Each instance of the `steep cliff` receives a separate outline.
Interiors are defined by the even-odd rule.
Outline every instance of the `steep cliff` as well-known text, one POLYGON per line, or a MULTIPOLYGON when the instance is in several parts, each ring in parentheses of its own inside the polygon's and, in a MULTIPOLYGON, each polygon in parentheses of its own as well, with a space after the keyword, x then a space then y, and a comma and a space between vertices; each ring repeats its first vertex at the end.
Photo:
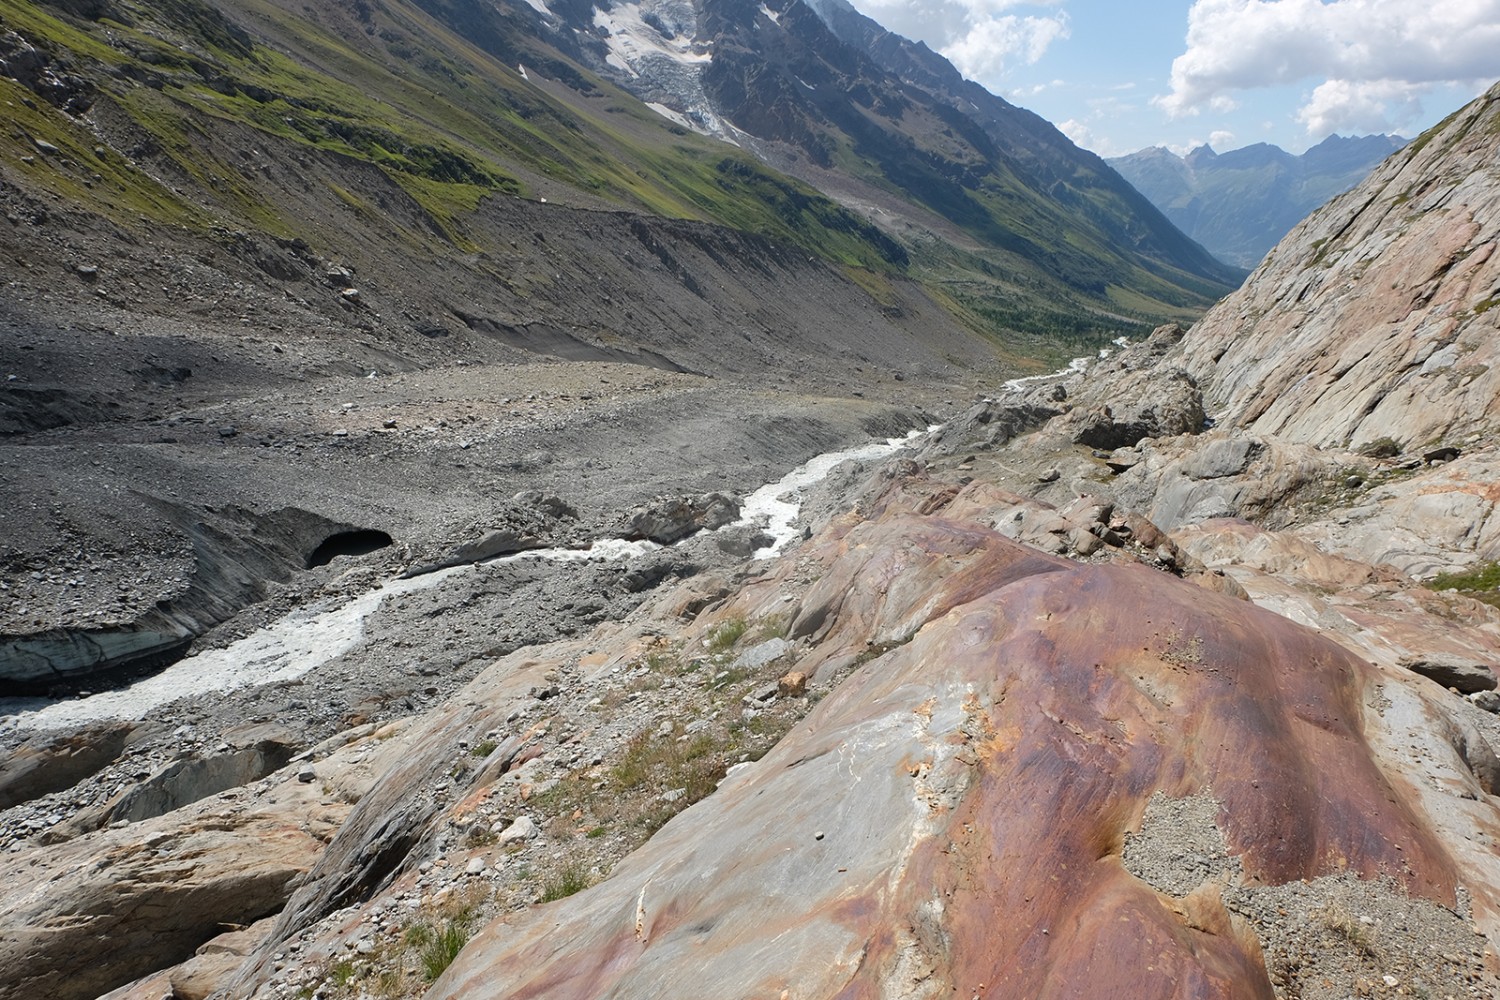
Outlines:
POLYGON ((1222 301, 1191 330, 1185 342, 1186 367, 1206 383, 1209 407, 1222 422, 1295 441, 1355 448, 1389 438, 1403 448, 1427 449, 1474 440, 1493 431, 1500 414, 1500 311, 1500 258, 1495 253, 1500 227, 1500 89, 1493 89, 1393 155, 1360 186, 1323 207, 1295 228, 1268 256, 1242 288, 1222 301))

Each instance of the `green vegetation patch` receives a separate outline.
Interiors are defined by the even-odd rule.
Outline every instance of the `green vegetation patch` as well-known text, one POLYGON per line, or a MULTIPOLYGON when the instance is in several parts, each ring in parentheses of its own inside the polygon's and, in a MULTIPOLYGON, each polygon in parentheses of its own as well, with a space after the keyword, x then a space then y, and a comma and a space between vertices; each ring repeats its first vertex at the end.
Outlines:
POLYGON ((1464 572, 1439 574, 1431 580, 1429 585, 1431 589, 1439 591, 1456 591, 1493 606, 1500 607, 1500 562, 1495 562, 1464 572))

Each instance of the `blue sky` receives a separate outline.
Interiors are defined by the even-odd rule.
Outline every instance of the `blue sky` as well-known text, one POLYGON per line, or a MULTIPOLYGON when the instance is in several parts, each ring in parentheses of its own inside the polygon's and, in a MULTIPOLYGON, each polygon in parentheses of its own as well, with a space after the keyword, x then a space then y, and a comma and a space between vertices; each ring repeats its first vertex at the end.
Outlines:
POLYGON ((1500 80, 1500 0, 1078 0, 851 0, 854 6, 892 30, 925 42, 991 91, 1050 120, 1080 145, 1110 157, 1157 144, 1182 152, 1206 141, 1221 152, 1264 140, 1297 153, 1335 132, 1344 135, 1394 132, 1413 137, 1500 80))

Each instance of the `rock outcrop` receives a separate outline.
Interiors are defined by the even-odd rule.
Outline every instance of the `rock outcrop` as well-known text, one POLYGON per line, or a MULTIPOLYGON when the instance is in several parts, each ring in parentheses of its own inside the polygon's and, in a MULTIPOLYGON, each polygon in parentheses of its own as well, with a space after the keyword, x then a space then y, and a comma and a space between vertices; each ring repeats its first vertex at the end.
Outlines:
POLYGON ((1420 454, 1435 444, 1474 442, 1493 432, 1500 418, 1500 313, 1492 310, 1500 301, 1500 188, 1493 169, 1500 143, 1500 89, 1494 89, 1390 157, 1362 184, 1311 215, 1277 246, 1246 283, 1196 324, 1185 341, 1184 364, 1205 386, 1209 409, 1224 422, 1256 432, 1324 446, 1357 448, 1390 440, 1400 449, 1420 454))
MULTIPOLYGON (((1461 880, 1495 919, 1495 870, 1466 868, 1446 850, 1417 798, 1382 762, 1367 733, 1381 721, 1368 701, 1381 679, 1367 662, 1279 616, 1199 590, 1144 567, 1082 566, 1036 553, 963 521, 896 515, 827 538, 814 558, 829 569, 802 601, 790 634, 812 634, 824 650, 910 636, 838 688, 766 758, 732 776, 714 796, 680 816, 594 890, 492 926, 464 951, 429 996, 874 996, 1004 995, 1269 997, 1293 970, 1267 962, 1266 949, 1279 931, 1257 914, 1253 887, 1355 875, 1453 910, 1461 880), (1121 856, 1154 798, 1210 797, 1209 841, 1219 837, 1244 874, 1237 879, 1209 872, 1165 892, 1121 856)), ((1440 766, 1479 788, 1457 749, 1450 747, 1440 766)), ((1431 970, 1431 981, 1463 982, 1461 964, 1431 970)))

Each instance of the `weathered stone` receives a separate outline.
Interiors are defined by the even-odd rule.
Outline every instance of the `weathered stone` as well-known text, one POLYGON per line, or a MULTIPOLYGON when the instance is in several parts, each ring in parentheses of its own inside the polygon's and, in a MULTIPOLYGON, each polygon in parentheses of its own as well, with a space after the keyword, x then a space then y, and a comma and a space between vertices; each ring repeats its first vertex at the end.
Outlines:
POLYGON ((1073 442, 1109 452, 1134 446, 1146 438, 1196 433, 1203 429, 1205 419, 1201 393, 1195 380, 1185 370, 1169 367, 1156 367, 1143 371, 1124 371, 1115 373, 1108 383, 1095 389, 1096 396, 1108 402, 1070 415, 1073 442))
POLYGON ((0 998, 7 1000, 45 996, 54 1000, 89 1000, 142 976, 189 959, 216 928, 250 924, 282 909, 294 878, 306 871, 323 847, 323 841, 348 807, 322 805, 314 788, 302 792, 287 792, 281 802, 232 815, 174 815, 81 836, 63 845, 36 848, 16 860, 0 890, 0 967, 7 971, 0 983, 0 998))
POLYGON ((808 681, 807 675, 798 671, 793 671, 782 676, 778 682, 778 696, 786 698, 792 698, 801 697, 806 694, 808 681))
POLYGON ((1243 472, 1260 449, 1260 443, 1254 439, 1242 436, 1215 438, 1205 442, 1180 465, 1182 473, 1197 480, 1222 478, 1237 475, 1243 472))
POLYGON ((1470 694, 1469 698, 1473 704, 1485 711, 1492 713, 1500 713, 1500 693, 1492 689, 1484 689, 1470 694))
POLYGON ((82 779, 103 769, 118 757, 135 727, 133 723, 118 722, 98 725, 74 734, 35 737, 12 752, 0 764, 0 811, 48 794, 69 788, 82 779))
POLYGON ((1497 679, 1492 667, 1465 657, 1443 653, 1405 655, 1399 662, 1405 668, 1435 681, 1445 687, 1455 688, 1462 693, 1468 694, 1479 691, 1497 689, 1497 679))
POLYGON ((699 530, 717 528, 734 522, 738 518, 740 503, 735 499, 716 492, 695 497, 673 497, 661 499, 649 506, 639 508, 630 514, 616 531, 620 537, 635 540, 645 539, 666 545, 676 542, 699 530))
POLYGON ((756 671, 787 654, 792 648, 791 643, 780 637, 766 640, 751 647, 737 657, 732 664, 732 669, 756 671))
POLYGON ((533 839, 538 835, 538 830, 534 821, 528 816, 521 816, 516 819, 499 834, 499 842, 502 846, 533 839))

